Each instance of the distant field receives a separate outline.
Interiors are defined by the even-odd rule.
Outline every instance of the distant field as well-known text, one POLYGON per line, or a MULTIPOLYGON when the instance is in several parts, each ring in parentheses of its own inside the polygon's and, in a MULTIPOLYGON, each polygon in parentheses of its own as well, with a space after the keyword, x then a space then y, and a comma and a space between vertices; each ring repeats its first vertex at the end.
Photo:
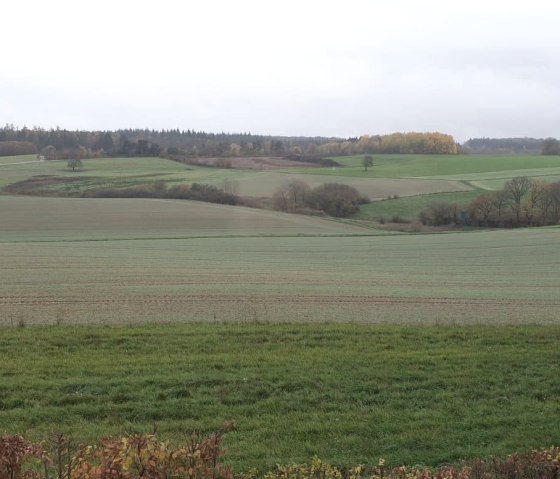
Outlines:
POLYGON ((391 218, 398 217, 407 220, 417 220, 420 213, 428 204, 436 202, 446 202, 455 203, 467 207, 472 200, 484 193, 478 189, 474 191, 449 193, 426 194, 410 197, 406 197, 377 201, 361 206, 359 212, 353 216, 353 218, 363 220, 372 220, 376 221, 382 218, 387 221, 391 221, 391 218))
POLYGON ((344 168, 325 168, 304 170, 309 174, 324 174, 336 176, 368 177, 377 178, 383 177, 390 178, 431 177, 452 176, 456 179, 462 179, 464 174, 474 174, 514 170, 530 170, 552 168, 560 168, 560 157, 540 156, 490 156, 468 155, 374 155, 374 165, 365 172, 361 163, 363 155, 344 157, 333 157, 334 160, 344 165, 344 168))
POLYGON ((378 178, 336 177, 325 175, 313 175, 299 174, 292 172, 288 173, 266 172, 245 177, 239 180, 241 194, 252 196, 271 196, 278 188, 296 180, 306 181, 312 188, 327 183, 337 182, 347 184, 355 188, 368 198, 377 199, 384 198, 390 195, 408 196, 443 192, 468 191, 472 188, 458 181, 452 180, 429 180, 378 178))
POLYGON ((0 273, 0 323, 52 324, 56 322, 79 323, 230 321, 258 321, 269 322, 308 321, 424 323, 555 323, 560 302, 559 248, 560 228, 550 228, 413 236, 401 235, 365 236, 381 232, 316 218, 190 202, 167 202, 143 200, 42 199, 0 197, 0 209, 2 269, 0 273))
POLYGON ((341 163, 348 166, 336 168, 292 168, 280 171, 271 171, 223 169, 186 165, 158 158, 120 158, 83 160, 84 167, 73 173, 67 166, 65 161, 50 161, 36 162, 34 155, 0 158, 0 187, 38 175, 47 175, 72 179, 71 181, 52 185, 50 189, 68 194, 80 194, 93 188, 116 187, 126 187, 162 181, 171 184, 200 182, 222 187, 227 180, 239 195, 257 197, 271 197, 277 189, 295 180, 303 180, 313 187, 330 182, 341 182, 354 187, 371 199, 381 199, 396 195, 400 197, 452 192, 465 192, 473 189, 490 190, 500 189, 504 182, 515 176, 527 176, 553 181, 560 180, 560 157, 488 157, 470 156, 384 155, 375 156, 375 165, 366 173, 359 164, 363 156, 335 158, 341 163))
POLYGON ((83 168, 73 172, 67 167, 66 161, 50 161, 27 163, 28 157, 13 157, 5 163, 12 163, 13 158, 19 158, 21 164, 0 166, 0 187, 38 175, 47 175, 74 179, 74 181, 51 185, 51 190, 79 194, 92 188, 113 187, 125 187, 161 181, 171 184, 200 182, 223 187, 225 181, 233 182, 239 195, 271 198, 278 188, 298 179, 303 179, 313 187, 328 182, 336 181, 351 185, 370 198, 383 198, 390 195, 408 196, 418 194, 467 190, 471 188, 458 181, 442 179, 381 179, 342 177, 336 179, 329 175, 303 175, 298 173, 300 169, 292 168, 282 173, 267 171, 223 169, 186 165, 158 158, 126 158, 83 160, 83 168))
POLYGON ((36 155, 19 155, 15 156, 0 156, 0 166, 3 165, 9 165, 15 163, 23 163, 34 162, 38 161, 36 155))

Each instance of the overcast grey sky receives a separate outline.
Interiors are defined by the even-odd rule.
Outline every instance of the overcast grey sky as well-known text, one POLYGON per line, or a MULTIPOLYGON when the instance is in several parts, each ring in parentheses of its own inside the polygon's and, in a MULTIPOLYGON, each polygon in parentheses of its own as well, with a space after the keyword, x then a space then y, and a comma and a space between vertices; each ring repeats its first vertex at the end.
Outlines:
POLYGON ((59 127, 71 129, 172 128, 284 135, 356 136, 397 131, 442 131, 463 142, 470 137, 560 136, 560 2, 556 0, 509 1, 395 0, 390 1, 228 0, 171 1, 117 0, 31 0, 3 2, 1 10, 0 122, 23 126, 59 127))

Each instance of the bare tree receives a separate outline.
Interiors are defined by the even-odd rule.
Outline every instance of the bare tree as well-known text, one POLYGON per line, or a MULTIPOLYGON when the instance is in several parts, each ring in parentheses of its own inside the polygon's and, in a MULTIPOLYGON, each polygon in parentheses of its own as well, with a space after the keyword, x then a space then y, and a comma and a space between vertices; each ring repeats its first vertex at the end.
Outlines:
POLYGON ((491 194, 485 194, 476 198, 470 203, 469 208, 469 212, 471 220, 474 224, 474 222, 488 226, 491 214, 494 210, 494 205, 493 198, 491 194))
POLYGON ((274 208, 281 211, 291 211, 308 206, 308 202, 311 191, 310 186, 305 182, 301 180, 295 180, 281 187, 274 194, 274 208))
POLYGON ((499 190, 491 194, 492 201, 492 205, 496 212, 498 224, 502 221, 503 210, 507 207, 509 200, 507 193, 503 190, 499 190))
POLYGON ((504 188, 516 217, 516 224, 518 227, 520 223, 521 207, 521 203, 523 198, 529 191, 532 185, 532 181, 526 177, 516 177, 505 183, 504 188))

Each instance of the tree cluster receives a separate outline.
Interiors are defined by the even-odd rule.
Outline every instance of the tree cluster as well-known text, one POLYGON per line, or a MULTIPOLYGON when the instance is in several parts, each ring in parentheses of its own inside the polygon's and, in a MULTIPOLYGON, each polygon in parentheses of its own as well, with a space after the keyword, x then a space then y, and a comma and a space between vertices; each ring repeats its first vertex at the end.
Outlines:
POLYGON ((355 213, 359 210, 359 205, 370 201, 365 198, 354 188, 348 185, 336 183, 332 183, 324 184, 312 189, 306 182, 300 180, 296 180, 278 189, 275 193, 273 199, 273 205, 276 210, 288 212, 304 212, 321 211, 331 216, 338 217, 348 217, 355 213))
POLYGON ((413 132, 409 133, 395 133, 384 135, 365 135, 358 138, 354 138, 333 142, 329 142, 319 145, 311 145, 306 153, 327 156, 338 156, 364 154, 454 154, 458 153, 458 147, 451 135, 444 134, 436 132, 428 133, 420 133, 413 132))
POLYGON ((363 136, 359 138, 307 137, 291 137, 255 135, 248 133, 211 133, 174 129, 169 130, 125 129, 110 131, 72 131, 58 128, 47 130, 39 128, 17 128, 11 125, 0 128, 0 143, 7 141, 30 142, 38 152, 47 147, 51 147, 51 156, 60 159, 68 159, 72 157, 89 158, 113 156, 156 156, 161 153, 194 157, 201 156, 209 157, 266 156, 296 157, 309 161, 330 156, 358 154, 389 153, 443 154, 456 154, 457 146, 452 136, 439 133, 395 133, 387 135, 363 136))
POLYGON ((441 202, 428 205, 421 213, 419 219, 424 224, 434 226, 454 224, 489 227, 513 227, 554 225, 560 223, 560 182, 550 183, 525 177, 516 177, 505 183, 504 188, 498 191, 485 193, 474 199, 466 209, 458 204, 441 202))
POLYGON ((0 156, 10 156, 32 154, 34 154, 38 151, 34 144, 28 141, 0 141, 0 156))
POLYGON ((546 138, 543 143, 541 154, 543 155, 556 156, 560 155, 560 143, 557 139, 553 138, 546 138))

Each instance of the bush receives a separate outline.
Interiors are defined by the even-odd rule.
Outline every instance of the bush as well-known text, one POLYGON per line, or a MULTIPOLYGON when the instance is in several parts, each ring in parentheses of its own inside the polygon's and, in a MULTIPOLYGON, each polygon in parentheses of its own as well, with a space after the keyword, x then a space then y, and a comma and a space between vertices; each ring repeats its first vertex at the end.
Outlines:
POLYGON ((427 205, 419 215, 419 218, 422 224, 432 226, 440 226, 454 224, 458 223, 458 217, 460 209, 459 205, 453 203, 439 202, 435 202, 427 205))
POLYGON ((38 479, 41 477, 38 471, 26 470, 30 461, 42 463, 45 470, 45 476, 47 476, 47 469, 51 462, 40 444, 35 444, 28 441, 19 435, 0 436, 0 479, 38 479))
MULTIPOLYGON (((172 446, 167 442, 160 442, 156 435, 132 435, 119 438, 105 438, 96 446, 80 447, 76 454, 68 454, 70 441, 61 434, 53 444, 56 460, 54 464, 40 445, 31 443, 18 435, 0 437, 0 479, 36 479, 54 477, 61 479, 136 479, 142 477, 148 479, 234 479, 233 470, 223 466, 220 461, 222 454, 220 447, 222 437, 221 433, 215 433, 204 439, 195 438, 184 445, 172 446), (37 463, 42 464, 43 475, 38 471, 37 463), (52 471, 54 465, 58 475, 52 471)), ((455 465, 446 465, 436 468, 419 466, 386 468, 384 459, 380 458, 375 465, 367 467, 361 464, 351 468, 338 468, 316 457, 308 464, 277 465, 275 469, 261 474, 254 469, 234 476, 240 479, 418 479, 558 479, 560 472, 560 447, 549 447, 527 453, 514 453, 505 458, 475 459, 455 465)), ((226 432, 236 427, 234 421, 225 421, 222 431, 226 432)))
POLYGON ((330 215, 336 217, 348 217, 355 213, 359 210, 359 205, 368 201, 366 198, 362 197, 356 189, 348 185, 336 183, 329 183, 317 187, 312 190, 309 200, 309 205, 313 208, 321 210, 330 215))
POLYGON ((37 153, 37 149, 33 143, 25 141, 0 141, 0 156, 12 156, 29 154, 33 154, 37 153))
POLYGON ((73 460, 77 465, 72 471, 71 479, 134 479, 144 477, 154 479, 181 478, 188 479, 233 479, 232 470, 223 467, 218 460, 221 454, 219 447, 222 435, 214 434, 204 440, 199 442, 195 440, 188 444, 174 448, 167 443, 158 441, 156 435, 140 435, 109 439, 103 439, 99 446, 82 449, 73 460))

